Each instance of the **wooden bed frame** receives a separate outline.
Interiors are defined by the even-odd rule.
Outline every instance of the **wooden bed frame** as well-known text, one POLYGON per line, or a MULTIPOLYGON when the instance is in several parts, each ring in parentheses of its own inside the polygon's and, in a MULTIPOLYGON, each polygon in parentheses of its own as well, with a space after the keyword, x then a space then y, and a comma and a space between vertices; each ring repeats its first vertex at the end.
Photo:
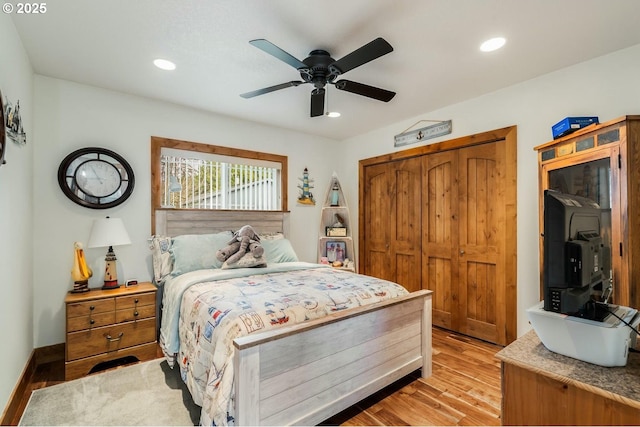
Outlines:
MULTIPOLYGON (((253 334, 233 340, 236 351, 234 357, 235 425, 316 425, 419 368, 423 379, 431 376, 431 348, 432 308, 431 291, 421 290, 400 298, 336 313, 323 318, 262 333, 253 334)), ((238 229, 249 223, 259 233, 282 232, 288 236, 288 213, 271 211, 252 212, 242 211, 207 211, 156 209, 154 214, 155 234, 173 236, 184 234, 201 234, 238 229)))

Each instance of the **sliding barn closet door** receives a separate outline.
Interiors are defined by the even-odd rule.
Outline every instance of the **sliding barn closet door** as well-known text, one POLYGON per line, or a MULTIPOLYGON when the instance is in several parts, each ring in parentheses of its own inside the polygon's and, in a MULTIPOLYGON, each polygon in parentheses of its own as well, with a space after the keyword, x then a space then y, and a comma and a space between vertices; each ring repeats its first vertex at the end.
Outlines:
POLYGON ((422 249, 424 265, 422 283, 423 288, 433 290, 432 310, 433 324, 444 328, 457 330, 459 321, 455 312, 459 306, 459 294, 455 285, 458 281, 458 189, 457 179, 458 175, 458 160, 457 151, 452 150, 423 156, 424 171, 423 180, 423 238, 422 249))
POLYGON ((500 141, 462 149, 459 150, 459 206, 458 289, 459 309, 456 330, 469 335, 496 343, 505 344, 506 296, 504 254, 505 247, 504 240, 510 238, 505 232, 506 215, 505 206, 505 182, 502 178, 504 169, 504 141, 500 141))
POLYGON ((410 291, 421 290, 421 160, 417 158, 403 160, 369 166, 364 170, 364 192, 366 199, 362 215, 365 240, 363 273, 399 283, 410 291))
POLYGON ((505 344, 506 300, 505 292, 504 241, 508 237, 505 232, 505 186, 503 177, 504 157, 504 141, 483 144, 424 156, 423 249, 423 287, 434 291, 433 300, 433 324, 496 343, 505 344))
POLYGON ((517 335, 516 267, 517 263, 516 190, 516 127, 501 129, 360 161, 360 272, 398 282, 410 290, 427 289, 434 291, 432 305, 433 324, 502 345, 511 343, 517 335))

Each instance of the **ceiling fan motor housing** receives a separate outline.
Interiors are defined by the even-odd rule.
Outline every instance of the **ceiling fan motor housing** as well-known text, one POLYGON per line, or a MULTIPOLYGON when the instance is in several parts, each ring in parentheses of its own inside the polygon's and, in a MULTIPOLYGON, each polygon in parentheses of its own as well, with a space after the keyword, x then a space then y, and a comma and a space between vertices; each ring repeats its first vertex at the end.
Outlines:
POLYGON ((335 61, 326 50, 317 49, 310 52, 308 57, 301 62, 305 63, 309 68, 300 68, 299 71, 302 79, 306 82, 314 84, 315 88, 320 89, 324 88, 327 83, 333 82, 336 79, 337 75, 329 71, 329 65, 335 62, 335 61))

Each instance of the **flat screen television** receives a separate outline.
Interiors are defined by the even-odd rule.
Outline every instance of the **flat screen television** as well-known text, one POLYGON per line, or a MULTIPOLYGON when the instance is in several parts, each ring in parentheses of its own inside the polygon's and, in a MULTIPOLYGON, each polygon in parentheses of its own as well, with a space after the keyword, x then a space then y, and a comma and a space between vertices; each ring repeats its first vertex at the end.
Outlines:
POLYGON ((595 313, 588 313, 594 305, 589 303, 596 287, 601 290, 605 276, 602 272, 609 271, 610 253, 603 245, 602 231, 602 210, 597 203, 592 200, 579 196, 567 194, 552 190, 544 190, 543 269, 544 310, 577 316, 594 318, 595 313))

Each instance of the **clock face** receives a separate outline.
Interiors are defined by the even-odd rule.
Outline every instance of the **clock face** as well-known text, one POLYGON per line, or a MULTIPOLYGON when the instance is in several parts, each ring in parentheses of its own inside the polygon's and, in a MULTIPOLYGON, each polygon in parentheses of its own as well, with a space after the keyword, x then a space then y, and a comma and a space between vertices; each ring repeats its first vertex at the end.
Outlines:
POLYGON ((120 187, 121 183, 121 175, 117 168, 112 164, 106 161, 100 160, 90 160, 81 164, 75 171, 75 179, 79 189, 84 193, 92 197, 103 198, 113 195, 120 187))
POLYGON ((132 168, 126 160, 115 152, 103 148, 91 147, 75 151, 67 156, 61 163, 58 170, 58 182, 63 192, 69 199, 82 206, 97 209, 103 209, 113 207, 122 203, 131 195, 134 185, 134 174, 132 168))

